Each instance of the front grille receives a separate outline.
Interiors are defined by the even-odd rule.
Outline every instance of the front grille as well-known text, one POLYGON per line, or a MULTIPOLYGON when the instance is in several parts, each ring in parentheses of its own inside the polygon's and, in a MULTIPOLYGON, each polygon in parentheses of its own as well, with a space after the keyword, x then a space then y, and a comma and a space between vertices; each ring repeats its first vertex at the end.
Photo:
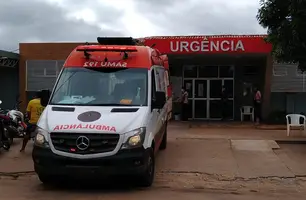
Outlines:
POLYGON ((52 133, 50 134, 52 143, 55 149, 59 151, 80 154, 92 154, 109 152, 113 151, 116 147, 119 140, 119 134, 101 134, 79 133, 67 133, 55 132, 57 133, 52 133), (89 140, 89 147, 84 150, 80 150, 77 146, 77 139, 82 136, 86 136, 89 140))

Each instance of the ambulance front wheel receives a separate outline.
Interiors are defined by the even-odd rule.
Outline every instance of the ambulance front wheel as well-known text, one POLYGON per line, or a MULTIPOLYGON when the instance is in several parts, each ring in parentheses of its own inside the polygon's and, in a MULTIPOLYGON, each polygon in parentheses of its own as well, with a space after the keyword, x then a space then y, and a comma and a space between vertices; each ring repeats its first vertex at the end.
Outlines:
POLYGON ((146 167, 144 171, 141 175, 140 173, 138 185, 141 187, 149 187, 153 184, 155 173, 155 161, 153 149, 151 149, 147 159, 146 160, 146 167))
POLYGON ((54 183, 54 180, 51 176, 43 174, 38 174, 38 177, 41 182, 45 185, 49 185, 54 183))

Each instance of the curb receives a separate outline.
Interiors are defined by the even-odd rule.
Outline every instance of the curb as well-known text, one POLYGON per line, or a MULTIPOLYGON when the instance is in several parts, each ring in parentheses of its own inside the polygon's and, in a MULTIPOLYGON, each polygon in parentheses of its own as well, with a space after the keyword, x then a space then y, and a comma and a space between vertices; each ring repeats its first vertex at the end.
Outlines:
POLYGON ((202 122, 204 123, 198 122, 200 123, 194 122, 196 123, 190 122, 170 122, 169 125, 177 128, 181 127, 182 128, 213 128, 215 129, 220 128, 240 129, 250 129, 269 130, 286 130, 288 126, 284 125, 276 125, 270 124, 272 125, 266 124, 262 124, 258 126, 252 123, 242 123, 240 124, 239 122, 235 123, 230 123, 232 122, 226 123, 219 123, 202 122))
POLYGON ((281 144, 306 144, 306 139, 304 140, 275 140, 276 143, 281 144))
POLYGON ((0 172, 0 177, 3 176, 16 177, 24 175, 34 175, 35 173, 35 171, 20 171, 18 172, 0 172))
POLYGON ((211 126, 195 125, 189 125, 188 128, 203 128, 220 129, 249 129, 266 130, 286 130, 286 128, 284 127, 264 127, 248 126, 216 126, 218 125, 214 126, 213 125, 211 126))

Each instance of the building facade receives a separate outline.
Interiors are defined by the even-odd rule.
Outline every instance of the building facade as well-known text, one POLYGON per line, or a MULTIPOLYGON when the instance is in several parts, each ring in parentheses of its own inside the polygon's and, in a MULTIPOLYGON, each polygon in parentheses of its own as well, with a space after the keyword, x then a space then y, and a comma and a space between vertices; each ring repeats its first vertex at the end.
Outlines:
MULTIPOLYGON (((189 92, 189 118, 195 120, 217 120, 221 118, 221 112, 220 108, 221 98, 221 90, 222 86, 226 87, 230 95, 230 99, 229 110, 231 110, 232 119, 236 120, 240 119, 240 110, 241 106, 252 105, 252 89, 256 86, 262 91, 263 97, 262 109, 264 118, 268 117, 274 107, 271 107, 271 99, 277 100, 277 96, 288 89, 281 89, 289 85, 282 82, 283 78, 290 82, 291 80, 288 75, 292 68, 274 64, 271 55, 271 45, 264 41, 264 35, 225 35, 223 36, 196 36, 166 37, 150 37, 141 39, 144 44, 149 46, 153 46, 159 50, 162 54, 167 54, 169 58, 170 72, 174 95, 174 99, 180 95, 180 90, 183 86, 187 88, 189 92), (284 71, 283 68, 287 68, 287 76, 284 71)), ((21 99, 24 101, 23 108, 24 110, 27 101, 31 98, 33 92, 42 89, 52 89, 53 86, 66 58, 73 49, 77 46, 85 43, 20 43, 20 57, 19 74, 20 78, 19 87, 21 99)), ((294 87, 296 91, 303 91, 304 86, 297 83, 294 87)), ((179 112, 179 107, 175 101, 174 104, 175 112, 179 112)), ((283 102, 278 102, 281 108, 283 102)))

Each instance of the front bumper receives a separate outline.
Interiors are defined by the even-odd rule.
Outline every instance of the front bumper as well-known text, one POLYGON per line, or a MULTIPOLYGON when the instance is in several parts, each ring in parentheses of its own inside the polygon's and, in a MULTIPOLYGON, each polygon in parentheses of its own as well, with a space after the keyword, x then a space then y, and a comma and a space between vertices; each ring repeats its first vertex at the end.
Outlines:
POLYGON ((84 178, 95 177, 121 175, 139 174, 143 173, 146 169, 146 164, 150 153, 149 149, 140 148, 128 150, 121 150, 116 154, 112 156, 90 159, 80 159, 68 157, 60 156, 54 153, 49 149, 34 146, 32 156, 34 164, 35 172, 39 174, 50 176, 61 176, 86 177, 84 178))

